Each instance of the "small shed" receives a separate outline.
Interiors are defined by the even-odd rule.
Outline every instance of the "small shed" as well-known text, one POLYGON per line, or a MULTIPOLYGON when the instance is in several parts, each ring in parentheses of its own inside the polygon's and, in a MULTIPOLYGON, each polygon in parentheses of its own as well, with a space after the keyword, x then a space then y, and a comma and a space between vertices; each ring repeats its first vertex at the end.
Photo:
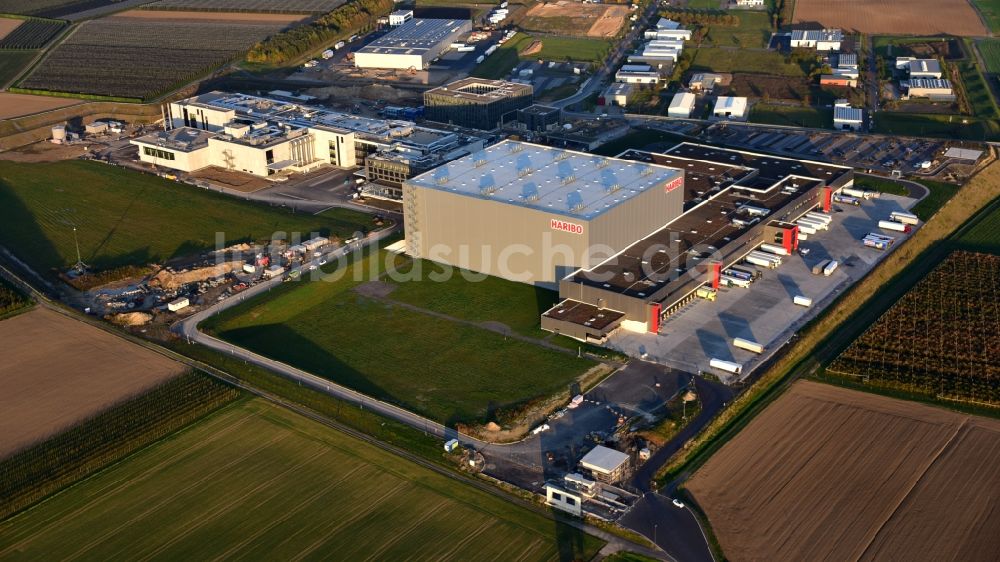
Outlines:
POLYGON ((167 304, 167 309, 172 312, 176 312, 189 306, 190 302, 187 297, 183 297, 175 300, 167 304))

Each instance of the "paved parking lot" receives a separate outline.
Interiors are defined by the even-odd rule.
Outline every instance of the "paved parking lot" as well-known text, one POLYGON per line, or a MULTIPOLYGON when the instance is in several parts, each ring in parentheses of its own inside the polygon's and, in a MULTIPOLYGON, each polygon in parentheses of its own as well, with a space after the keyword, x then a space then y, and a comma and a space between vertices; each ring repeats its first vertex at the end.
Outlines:
POLYGON ((799 244, 801 249, 808 249, 807 255, 787 256, 781 266, 773 270, 756 268, 748 264, 740 265, 746 269, 759 269, 763 276, 748 288, 721 288, 716 301, 696 300, 667 319, 661 326, 660 334, 642 334, 620 331, 611 338, 609 346, 634 356, 648 354, 648 359, 688 373, 711 372, 725 382, 734 382, 732 375, 709 368, 709 359, 716 358, 744 364, 741 380, 790 338, 794 332, 826 306, 834 296, 865 275, 887 253, 861 245, 861 240, 868 232, 879 232, 896 237, 897 248, 910 234, 880 231, 876 223, 896 210, 908 210, 917 200, 905 197, 886 195, 881 198, 864 202, 860 207, 835 205, 834 220, 828 231, 820 231, 799 244), (829 277, 811 274, 812 266, 826 259, 837 259, 842 265, 829 277), (765 345, 765 353, 761 355, 733 347, 732 342, 737 336, 765 345), (797 294, 813 299, 813 307, 807 308, 793 304, 792 299, 797 294))
POLYGON ((904 174, 919 173, 923 162, 939 159, 946 147, 945 142, 929 139, 912 139, 874 135, 862 135, 833 131, 827 132, 778 128, 769 128, 728 123, 711 127, 705 133, 714 141, 754 150, 781 154, 807 159, 830 161, 859 168, 886 171, 898 170, 904 174))

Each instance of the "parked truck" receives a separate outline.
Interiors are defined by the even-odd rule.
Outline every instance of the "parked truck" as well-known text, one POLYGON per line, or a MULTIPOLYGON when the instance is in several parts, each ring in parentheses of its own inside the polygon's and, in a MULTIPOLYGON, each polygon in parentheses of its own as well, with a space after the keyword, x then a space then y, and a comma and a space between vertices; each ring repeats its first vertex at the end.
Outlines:
POLYGON ((743 365, 736 363, 715 358, 711 358, 709 363, 710 367, 738 375, 742 372, 743 365))
POLYGON ((816 234, 817 230, 812 226, 808 223, 804 222, 800 220, 795 223, 799 228, 800 237, 802 234, 809 235, 816 234))
POLYGON ((878 223, 878 227, 885 230, 889 230, 893 231, 906 233, 910 232, 911 228, 910 226, 899 222, 888 220, 880 220, 878 223))
POLYGON ((776 267, 782 263, 782 258, 777 255, 757 250, 753 250, 747 255, 760 259, 767 260, 773 263, 773 267, 776 267))
POLYGON ((761 244, 760 249, 762 251, 781 256, 785 256, 789 254, 789 253, 784 247, 773 244, 765 243, 766 244, 761 244))
POLYGON ((752 255, 746 256, 745 261, 750 264, 771 269, 778 267, 778 263, 771 260, 752 255))
POLYGON ((822 274, 825 268, 832 260, 823 260, 812 267, 811 271, 813 275, 818 275, 822 274))
POLYGON ((696 291, 696 296, 703 299, 711 301, 715 301, 717 297, 717 291, 711 288, 707 287, 699 287, 696 291))
POLYGON ((863 239, 863 246, 874 248, 880 250, 884 250, 889 247, 890 243, 884 240, 867 237, 863 239))
POLYGON ((879 192, 867 190, 851 188, 843 188, 840 192, 844 195, 867 200, 868 199, 879 198, 879 192))
POLYGON ((806 217, 798 219, 797 224, 804 224, 808 225, 812 227, 816 230, 829 230, 829 223, 824 222, 809 218, 806 217))
POLYGON ((764 352, 764 346, 756 342, 746 339, 737 337, 733 339, 733 343, 734 347, 743 349, 759 354, 764 352))
POLYGON ((890 214, 890 220, 910 225, 917 225, 919 222, 919 218, 915 215, 910 213, 899 211, 895 211, 890 214))
POLYGON ((861 202, 858 198, 853 197, 846 195, 838 195, 833 195, 833 201, 839 203, 851 205, 856 206, 860 206, 861 202))
POLYGON ((830 260, 823 269, 822 273, 825 276, 829 276, 839 267, 839 262, 835 260, 830 260))
POLYGON ((733 268, 726 268, 722 273, 728 276, 749 281, 753 281, 754 277, 752 273, 744 270, 733 268))
POLYGON ((733 286, 743 288, 749 288, 751 284, 751 281, 727 275, 720 275, 720 281, 724 283, 728 286, 733 286))
POLYGON ((829 214, 819 212, 815 211, 810 211, 806 213, 805 218, 816 220, 823 222, 827 224, 831 223, 833 219, 829 214))

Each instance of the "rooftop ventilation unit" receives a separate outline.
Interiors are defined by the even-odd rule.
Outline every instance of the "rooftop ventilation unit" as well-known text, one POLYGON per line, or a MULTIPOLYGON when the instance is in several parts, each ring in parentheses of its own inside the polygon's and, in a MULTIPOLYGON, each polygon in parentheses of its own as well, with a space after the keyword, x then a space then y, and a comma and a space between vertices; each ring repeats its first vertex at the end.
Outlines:
POLYGON ((569 185, 576 181, 576 176, 572 174, 563 178, 562 177, 561 184, 564 186, 569 185))
POLYGON ((524 148, 524 146, 520 144, 514 143, 510 145, 509 150, 512 153, 516 153, 521 152, 524 148))
POLYGON ((610 161, 606 159, 601 159, 596 161, 596 167, 599 169, 607 167, 610 163, 610 161))

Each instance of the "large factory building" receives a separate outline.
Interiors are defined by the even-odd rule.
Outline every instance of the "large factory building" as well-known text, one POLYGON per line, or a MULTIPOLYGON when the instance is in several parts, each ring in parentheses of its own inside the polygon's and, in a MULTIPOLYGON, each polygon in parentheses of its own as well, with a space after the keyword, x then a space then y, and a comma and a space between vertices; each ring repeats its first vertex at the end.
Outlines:
POLYGON ((698 288, 706 285, 717 287, 721 270, 737 262, 764 243, 777 244, 790 253, 798 248, 798 228, 794 221, 816 208, 829 212, 833 192, 854 184, 852 168, 687 143, 683 143, 661 154, 628 151, 620 157, 684 170, 684 213, 650 234, 642 236, 620 252, 596 266, 586 266, 559 281, 561 302, 542 315, 542 328, 585 341, 602 342, 616 329, 658 333, 661 320, 692 300, 698 288))
POLYGON ((470 20, 435 19, 412 19, 400 25, 388 33, 360 49, 354 53, 354 63, 357 68, 412 69, 420 70, 424 69, 462 35, 469 33, 473 29, 470 20))
POLYGON ((681 215, 683 206, 683 172, 653 163, 617 159, 507 140, 414 177, 402 184, 407 254, 516 281, 552 287, 566 275, 582 267, 590 268, 681 215))
POLYGON ((425 116, 428 120, 485 130, 491 130, 501 127, 506 122, 514 122, 517 118, 517 111, 532 105, 533 89, 531 85, 504 81, 473 78, 466 78, 430 90, 424 93, 425 116))

